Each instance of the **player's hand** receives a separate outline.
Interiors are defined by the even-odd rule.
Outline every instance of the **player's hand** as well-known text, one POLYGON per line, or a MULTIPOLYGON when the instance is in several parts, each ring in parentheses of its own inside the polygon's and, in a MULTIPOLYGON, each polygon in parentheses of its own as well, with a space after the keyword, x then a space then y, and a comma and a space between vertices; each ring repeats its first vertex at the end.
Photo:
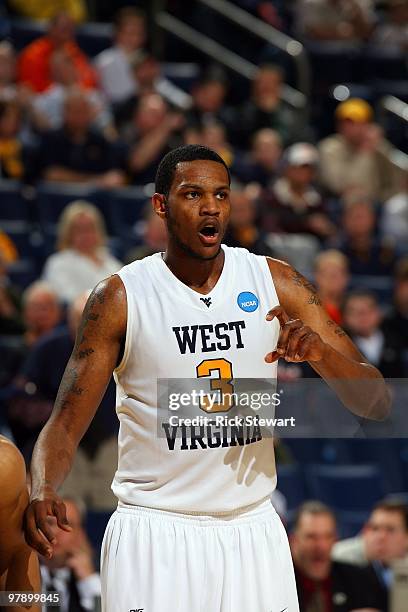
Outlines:
POLYGON ((319 335, 306 325, 299 319, 291 319, 280 305, 267 312, 266 320, 271 321, 275 318, 279 320, 280 330, 276 350, 269 353, 265 356, 265 361, 269 363, 274 363, 277 359, 282 358, 289 362, 316 361, 320 361, 323 357, 325 348, 325 344, 319 335))
POLYGON ((28 506, 25 512, 24 519, 24 529, 26 542, 38 552, 48 558, 51 558, 53 553, 53 545, 56 543, 55 530, 49 517, 54 517, 57 526, 65 531, 71 531, 72 529, 67 520, 65 505, 55 492, 47 492, 41 496, 33 499, 28 506))

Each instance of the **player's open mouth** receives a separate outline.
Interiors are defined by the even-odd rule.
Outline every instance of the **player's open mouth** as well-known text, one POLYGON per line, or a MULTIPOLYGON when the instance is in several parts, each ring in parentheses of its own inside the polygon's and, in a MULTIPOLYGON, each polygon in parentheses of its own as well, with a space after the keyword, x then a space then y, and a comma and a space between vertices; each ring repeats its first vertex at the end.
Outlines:
POLYGON ((209 246, 216 244, 218 241, 219 234, 218 225, 211 223, 206 223, 199 231, 199 237, 201 241, 204 245, 209 246))

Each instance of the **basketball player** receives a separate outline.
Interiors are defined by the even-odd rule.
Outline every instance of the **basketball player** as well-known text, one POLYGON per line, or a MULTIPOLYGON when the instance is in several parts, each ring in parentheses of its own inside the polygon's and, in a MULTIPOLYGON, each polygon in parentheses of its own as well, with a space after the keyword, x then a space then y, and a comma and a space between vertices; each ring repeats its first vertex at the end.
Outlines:
MULTIPOLYGON (((29 500, 26 482, 26 471, 23 457, 16 447, 6 438, 0 435, 0 591, 18 591, 39 593, 41 589, 38 559, 36 553, 25 543, 23 531, 23 515, 29 500)), ((25 604, 6 608, 14 612, 20 612, 24 610, 39 611, 39 606, 29 606, 25 604)))
POLYGON ((120 503, 106 530, 102 551, 103 611, 114 612, 176 610, 180 612, 269 612, 298 611, 293 569, 285 531, 269 500, 276 483, 272 440, 256 428, 237 441, 210 427, 201 432, 186 426, 180 438, 175 428, 164 426, 165 436, 157 433, 157 379, 188 379, 218 375, 225 382, 240 378, 276 378, 277 358, 295 362, 308 361, 334 388, 344 403, 358 415, 382 418, 388 410, 388 399, 382 375, 366 362, 347 337, 327 316, 311 284, 287 264, 221 245, 230 212, 230 174, 222 159, 209 148, 190 144, 169 152, 158 167, 153 205, 157 215, 165 221, 168 233, 168 250, 130 264, 95 288, 86 306, 71 359, 64 374, 54 410, 35 447, 32 464, 33 491, 26 519, 27 541, 44 555, 52 555, 53 536, 47 525, 47 515, 55 515, 61 529, 69 529, 64 507, 56 491, 71 468, 74 453, 96 410, 113 370, 117 383, 117 411, 120 422, 118 467, 112 487, 120 503), (371 394, 364 395, 352 382, 362 378, 372 380, 371 394))

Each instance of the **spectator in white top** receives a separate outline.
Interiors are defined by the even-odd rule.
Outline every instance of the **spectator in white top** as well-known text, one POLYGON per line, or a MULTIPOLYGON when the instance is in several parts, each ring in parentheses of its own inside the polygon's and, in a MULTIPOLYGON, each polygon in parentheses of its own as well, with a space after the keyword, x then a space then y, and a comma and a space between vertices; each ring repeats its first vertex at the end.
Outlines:
POLYGON ((408 175, 405 179, 405 187, 397 194, 384 203, 381 221, 381 230, 384 237, 392 239, 397 243, 400 241, 401 245, 408 245, 408 175))
POLYGON ((100 281, 119 270, 122 265, 120 261, 110 255, 106 247, 106 236, 103 218, 97 208, 89 202, 79 200, 68 205, 61 216, 58 229, 58 252, 50 256, 46 262, 43 274, 44 277, 55 290, 61 300, 69 303, 82 293, 92 288, 100 281))
POLYGON ((408 0, 388 0, 387 8, 388 12, 388 17, 385 23, 380 24, 375 31, 373 37, 373 42, 379 46, 401 53, 408 52, 408 0))
POLYGON ((132 7, 125 7, 118 12, 115 22, 115 45, 103 51, 96 57, 95 61, 100 80, 101 87, 109 101, 116 104, 124 101, 137 92, 137 85, 133 76, 130 61, 132 54, 145 46, 146 40, 146 26, 144 13, 136 8, 132 7))

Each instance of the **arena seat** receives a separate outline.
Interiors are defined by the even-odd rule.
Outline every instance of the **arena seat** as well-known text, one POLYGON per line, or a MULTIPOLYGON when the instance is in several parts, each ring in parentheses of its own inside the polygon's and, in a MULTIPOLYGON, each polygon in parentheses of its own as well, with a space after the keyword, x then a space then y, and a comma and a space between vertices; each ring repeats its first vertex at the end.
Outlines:
POLYGON ((353 463, 368 463, 375 464, 381 473, 386 493, 394 493, 400 491, 404 488, 404 480, 401 463, 398 452, 399 448, 398 441, 394 439, 356 439, 348 441, 349 448, 353 463))
POLYGON ((198 64, 193 62, 170 62, 168 63, 163 63, 162 66, 163 75, 171 81, 177 86, 187 92, 190 92, 193 85, 200 75, 200 69, 198 64))
POLYGON ((351 462, 351 455, 348 447, 347 440, 339 439, 325 439, 311 438, 307 439, 301 438, 286 438, 282 441, 288 446, 296 461, 304 465, 309 464, 318 463, 331 464, 351 462))
POLYGON ((61 214, 65 207, 70 203, 76 200, 85 200, 97 206, 103 215, 107 226, 108 232, 111 230, 111 220, 107 214, 106 196, 105 192, 97 190, 95 188, 80 184, 42 182, 38 188, 37 197, 38 219, 43 231, 54 232, 61 214))
POLYGON ((363 57, 361 60, 366 80, 374 79, 397 80, 402 80, 404 76, 408 76, 407 71, 407 66, 406 57, 403 53, 399 53, 385 46, 370 46, 365 49, 363 57))
POLYGON ((109 207, 113 225, 114 233, 120 236, 127 236, 133 233, 136 223, 140 221, 144 214, 146 206, 149 202, 149 197, 145 189, 141 187, 126 187, 116 190, 112 190, 109 195, 109 207))
POLYGON ((367 520, 369 516, 369 512, 365 511, 338 511, 336 513, 338 532, 340 539, 353 537, 357 535, 361 530, 367 520))
POLYGON ((38 279, 39 271, 37 267, 33 261, 28 259, 23 259, 11 264, 8 268, 8 274, 11 284, 16 286, 20 288, 20 289, 24 289, 33 282, 38 279))
POLYGON ((17 181, 5 179, 0 179, 0 222, 1 228, 5 231, 7 231, 7 226, 13 227, 14 222, 21 222, 25 223, 30 219, 29 202, 21 193, 21 183, 17 181))
POLYGON ((93 57, 113 44, 113 26, 109 23, 103 23, 90 22, 81 24, 77 27, 76 34, 76 40, 81 48, 89 57, 93 57))
POLYGON ((45 22, 37 21, 21 18, 15 18, 11 21, 10 34, 11 41, 18 52, 37 38, 44 35, 46 32, 46 26, 45 22))
POLYGON ((385 489, 382 480, 382 475, 377 466, 372 464, 358 465, 322 465, 316 464, 306 467, 306 480, 310 494, 315 498, 320 500, 327 504, 335 510, 367 511, 380 499, 385 496, 385 489))

